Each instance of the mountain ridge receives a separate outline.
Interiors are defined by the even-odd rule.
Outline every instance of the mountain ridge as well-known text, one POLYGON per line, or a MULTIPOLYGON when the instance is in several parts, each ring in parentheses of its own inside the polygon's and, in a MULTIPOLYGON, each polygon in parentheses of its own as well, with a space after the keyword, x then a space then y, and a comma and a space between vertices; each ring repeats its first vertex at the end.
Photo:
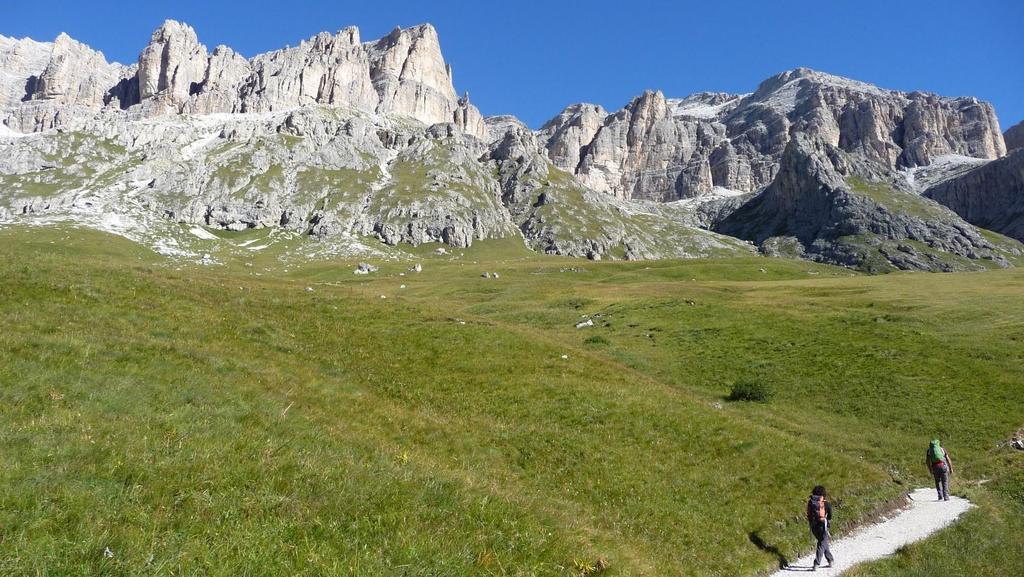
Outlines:
MULTIPOLYGON (((820 143, 824 161, 847 178, 863 179, 868 190, 888 190, 861 211, 840 211, 840 229, 862 230, 864 245, 894 268, 949 270, 1011 264, 1021 252, 1014 244, 987 244, 972 226, 918 193, 916 186, 932 186, 1004 155, 1007 150, 992 105, 972 97, 948 98, 922 92, 900 92, 801 67, 771 76, 749 94, 701 92, 677 99, 649 89, 616 112, 591 104, 572 104, 535 131, 513 116, 483 118, 466 96, 458 96, 435 29, 429 24, 394 30, 380 39, 363 42, 356 27, 317 34, 299 44, 245 58, 224 45, 210 52, 190 26, 169 20, 156 29, 134 65, 108 64, 102 54, 62 34, 52 43, 0 40, 0 62, 6 106, 0 108, 0 220, 78 220, 114 230, 172 254, 198 256, 197 227, 233 231, 265 229, 308 238, 340 254, 372 254, 389 245, 435 243, 467 248, 475 241, 519 236, 533 250, 576 257, 646 259, 747 254, 755 248, 776 255, 779 241, 729 224, 767 198, 802 198, 796 177, 779 178, 794 140, 820 143), (929 242, 926 261, 905 256, 908 240, 929 242), (948 170, 931 169, 948 158, 961 159, 948 170)), ((826 237, 810 238, 800 229, 798 256, 857 267, 867 262, 840 251, 830 227, 817 227, 826 237)), ((871 198, 843 186, 829 197, 834 202, 871 198)))
POLYGON ((443 59, 436 30, 429 24, 395 30, 381 39, 363 43, 355 26, 333 34, 322 32, 295 46, 263 53, 247 59, 222 44, 210 52, 190 26, 168 19, 153 34, 134 65, 126 66, 106 62, 102 54, 62 33, 53 43, 44 69, 15 71, 25 77, 25 93, 16 98, 21 104, 10 105, 18 83, 6 87, 8 107, 2 122, 21 132, 34 132, 60 126, 69 116, 80 117, 104 111, 126 110, 142 117, 181 113, 200 114, 269 111, 311 104, 347 104, 382 112, 407 115, 427 123, 453 122, 464 131, 483 138, 483 119, 476 107, 454 91, 451 68, 443 59))

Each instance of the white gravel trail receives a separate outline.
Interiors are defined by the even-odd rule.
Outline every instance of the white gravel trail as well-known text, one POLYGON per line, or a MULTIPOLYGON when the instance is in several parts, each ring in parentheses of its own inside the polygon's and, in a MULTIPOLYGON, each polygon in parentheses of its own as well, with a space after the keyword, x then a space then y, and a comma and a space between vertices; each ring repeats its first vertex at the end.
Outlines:
MULTIPOLYGON (((831 568, 819 567, 817 575, 837 576, 857 564, 882 558, 894 554, 900 547, 923 539, 954 522, 964 513, 974 506, 964 498, 952 496, 948 502, 936 501, 936 490, 922 488, 914 491, 908 495, 908 507, 878 523, 862 527, 851 535, 833 541, 830 546, 836 561, 831 568)), ((814 558, 813 553, 794 561, 788 568, 777 571, 771 577, 792 577, 794 573, 811 571, 814 558)))

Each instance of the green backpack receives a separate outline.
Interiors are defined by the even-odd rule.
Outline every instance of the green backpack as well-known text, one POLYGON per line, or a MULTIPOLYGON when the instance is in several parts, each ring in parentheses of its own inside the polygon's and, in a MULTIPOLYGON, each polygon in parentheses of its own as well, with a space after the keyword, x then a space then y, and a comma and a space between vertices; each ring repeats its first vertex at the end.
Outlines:
POLYGON ((944 464, 946 455, 944 449, 940 445, 938 441, 932 441, 929 451, 929 457, 931 464, 935 465, 940 463, 944 464))

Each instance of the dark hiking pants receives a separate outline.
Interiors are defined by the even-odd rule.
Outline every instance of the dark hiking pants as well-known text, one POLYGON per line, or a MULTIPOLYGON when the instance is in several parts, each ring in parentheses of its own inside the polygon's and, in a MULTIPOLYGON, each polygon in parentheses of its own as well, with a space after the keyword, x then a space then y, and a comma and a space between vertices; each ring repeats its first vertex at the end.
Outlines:
POLYGON ((948 486, 949 482, 949 470, 945 467, 937 467, 939 466, 933 468, 933 474, 935 481, 939 500, 949 500, 949 490, 948 486))
POLYGON ((830 549, 830 537, 827 525, 823 523, 813 523, 810 530, 817 541, 814 564, 816 566, 820 566, 823 555, 830 565, 834 559, 830 549))

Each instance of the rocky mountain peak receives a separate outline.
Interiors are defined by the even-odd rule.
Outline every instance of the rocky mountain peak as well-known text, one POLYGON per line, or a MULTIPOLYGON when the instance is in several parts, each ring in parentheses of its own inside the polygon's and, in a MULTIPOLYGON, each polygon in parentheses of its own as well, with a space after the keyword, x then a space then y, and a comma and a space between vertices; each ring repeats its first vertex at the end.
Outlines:
POLYGON ((620 110, 598 122, 600 129, 583 133, 591 140, 581 139, 580 131, 566 130, 582 116, 571 108, 552 119, 537 134, 554 165, 571 172, 592 189, 628 199, 677 200, 712 192, 716 187, 749 193, 767 186, 775 177, 788 142, 794 134, 805 134, 892 171, 924 166, 947 154, 994 160, 1006 153, 994 110, 989 104, 970 97, 948 98, 921 92, 903 93, 807 68, 797 68, 767 78, 752 94, 699 93, 680 99, 667 99, 660 91, 645 91, 620 110))
POLYGON ((450 122, 458 101, 452 82, 451 72, 442 55, 436 30, 430 25, 422 25, 407 29, 398 29, 375 43, 369 51, 371 74, 374 86, 380 97, 378 111, 391 109, 423 119, 429 123, 450 122))
POLYGON ((364 43, 356 26, 333 33, 321 32, 296 46, 245 58, 223 45, 210 54, 190 25, 167 19, 153 32, 134 69, 106 63, 102 55, 64 35, 28 59, 18 57, 22 46, 8 39, 0 43, 0 67, 4 72, 2 121, 22 132, 41 130, 94 115, 105 108, 123 110, 146 117, 171 114, 260 113, 313 105, 346 106, 377 114, 409 116, 426 124, 448 123, 481 139, 487 136, 482 117, 467 97, 458 98, 452 82, 452 71, 442 56, 437 30, 429 24, 395 30, 380 40, 364 43), (23 100, 35 100, 31 106, 17 106, 23 100))
POLYGON ((761 245, 762 250, 871 269, 890 267, 925 269, 978 268, 983 258, 1004 266, 1018 248, 984 236, 949 210, 915 193, 927 190, 971 219, 1018 236, 1017 219, 983 220, 1017 204, 1021 162, 1019 155, 974 168, 1004 154, 1003 138, 991 106, 975 98, 897 92, 802 67, 763 80, 752 94, 700 92, 679 99, 648 89, 611 114, 598 104, 571 104, 535 132, 513 117, 483 118, 466 93, 457 93, 435 29, 429 25, 394 30, 379 40, 364 41, 356 27, 316 34, 292 46, 246 58, 224 45, 209 51, 191 26, 170 19, 157 28, 133 67, 120 66, 63 33, 52 44, 0 38, 0 173, 10 185, 0 192, 0 218, 47 213, 107 225, 106 212, 128 211, 133 234, 152 239, 151 227, 182 243, 180 224, 234 230, 275 226, 340 245, 355 237, 373 236, 387 244, 441 242, 465 247, 475 240, 520 233, 536 250, 583 257, 650 258, 751 250, 751 244, 695 228, 714 228, 761 245), (971 177, 940 191, 927 188, 965 173, 971 177), (974 211, 982 198, 992 198, 996 208, 974 211), (999 194, 977 195, 994 182, 1001 187, 999 194), (69 158, 70 167, 53 167, 52 157, 69 158), (952 157, 964 169, 940 169, 952 157), (46 132, 24 139, 20 132, 46 132))
POLYGON ((62 105, 97 107, 103 106, 105 97, 111 86, 115 85, 123 68, 121 65, 107 63, 104 55, 73 39, 65 33, 61 33, 54 41, 48 63, 37 79, 30 98, 34 100, 53 101, 62 105))
POLYGON ((777 176, 767 188, 716 225, 716 231, 754 241, 766 254, 797 256, 856 267, 876 272, 895 269, 912 270, 985 270, 984 260, 1002 266, 1010 266, 1007 256, 1019 256, 1019 246, 1012 242, 998 243, 986 239, 979 231, 947 209, 914 193, 900 190, 885 180, 886 174, 822 139, 796 133, 786 146, 777 176))
POLYGON ((152 35, 149 45, 140 54, 138 62, 138 75, 139 95, 142 100, 160 96, 170 105, 180 105, 187 101, 191 94, 193 85, 202 82, 206 72, 208 55, 206 47, 199 42, 197 34, 192 27, 173 20, 166 20, 152 35))
POLYGON ((549 121, 541 128, 537 135, 540 145, 547 149, 548 157, 557 168, 572 173, 576 172, 584 148, 592 141, 604 122, 608 114, 601 106, 587 103, 578 103, 566 107, 560 114, 549 121))
POLYGON ((0 35, 0 111, 28 99, 35 89, 36 80, 46 66, 53 48, 53 43, 35 41, 29 38, 19 39, 0 35))
POLYGON ((761 100, 769 97, 773 94, 788 89, 797 89, 811 85, 835 87, 850 91, 876 95, 884 95, 891 92, 868 83, 803 67, 799 67, 770 77, 762 82, 751 96, 751 100, 761 100))
POLYGON ((652 90, 648 89, 638 96, 633 99, 626 107, 631 113, 645 117, 663 117, 668 114, 668 103, 663 93, 659 90, 652 90))

